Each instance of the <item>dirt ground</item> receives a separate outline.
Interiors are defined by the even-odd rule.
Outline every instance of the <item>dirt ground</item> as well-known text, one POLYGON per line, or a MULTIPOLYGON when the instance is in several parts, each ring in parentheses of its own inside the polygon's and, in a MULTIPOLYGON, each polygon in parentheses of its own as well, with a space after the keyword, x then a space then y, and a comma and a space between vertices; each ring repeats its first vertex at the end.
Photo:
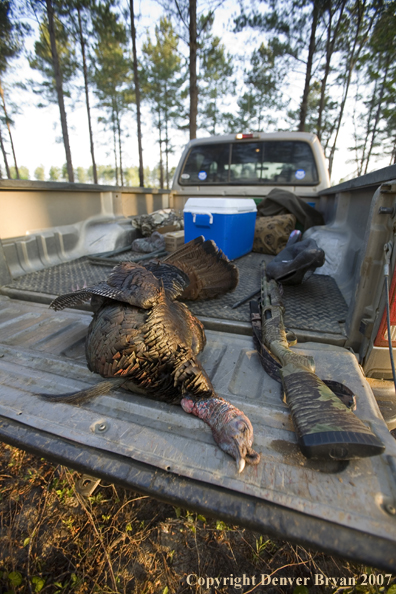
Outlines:
POLYGON ((253 532, 193 513, 102 482, 90 497, 84 497, 76 489, 79 474, 64 467, 57 466, 5 444, 0 444, 0 594, 41 592, 51 594, 71 593, 180 594, 265 593, 269 594, 364 593, 396 594, 396 575, 387 577, 383 571, 357 565, 253 532), (339 579, 337 583, 325 586, 326 577, 339 579), (261 575, 271 576, 263 586, 261 575))

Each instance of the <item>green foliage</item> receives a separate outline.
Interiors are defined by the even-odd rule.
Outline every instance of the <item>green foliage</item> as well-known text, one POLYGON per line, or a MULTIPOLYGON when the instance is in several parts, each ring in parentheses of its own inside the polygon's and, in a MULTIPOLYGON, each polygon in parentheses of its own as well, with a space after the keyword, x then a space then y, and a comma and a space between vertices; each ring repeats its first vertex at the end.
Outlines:
MULTIPOLYGON (((19 175, 19 179, 26 180, 30 179, 30 177, 29 170, 24 166, 20 166, 22 167, 18 167, 19 175)), ((10 169, 11 175, 11 179, 17 179, 16 169, 13 165, 10 169)))
POLYGON ((211 28, 213 24, 213 17, 206 24, 205 32, 202 36, 200 42, 200 70, 199 85, 200 95, 199 112, 201 116, 201 125, 211 134, 217 134, 223 122, 223 115, 219 107, 227 95, 233 91, 235 87, 235 83, 232 78, 233 72, 232 59, 231 55, 227 52, 219 37, 212 35, 211 28))
POLYGON ((26 24, 13 18, 13 11, 15 8, 9 0, 1 0, 0 5, 0 79, 8 68, 9 61, 18 56, 22 49, 23 45, 23 38, 25 33, 28 32, 29 28, 26 24))
POLYGON ((114 169, 110 166, 105 166, 99 165, 97 168, 98 174, 98 178, 99 182, 105 184, 110 182, 114 180, 114 169))
POLYGON ((61 177, 61 171, 58 167, 52 166, 51 165, 49 172, 49 180, 52 181, 60 181, 61 177))
POLYGON ((176 125, 180 118, 180 114, 183 113, 181 93, 181 88, 184 81, 181 68, 181 61, 178 51, 178 40, 172 25, 168 18, 161 18, 155 29, 155 43, 148 37, 142 48, 144 59, 144 67, 141 78, 143 94, 150 107, 158 133, 158 139, 160 151, 160 185, 164 188, 163 175, 163 145, 164 143, 166 187, 169 188, 169 169, 168 158, 173 149, 170 139, 169 128, 176 125))
POLYGON ((37 576, 33 576, 31 580, 34 587, 34 592, 38 593, 39 592, 42 590, 45 585, 45 579, 41 577, 37 576))
POLYGON ((34 176, 36 180, 44 181, 45 179, 45 173, 44 166, 42 165, 38 167, 37 167, 34 172, 34 176))
POLYGON ((110 0, 97 6, 93 13, 93 30, 95 37, 95 42, 93 46, 94 58, 92 79, 95 85, 95 91, 102 107, 111 111, 124 108, 133 101, 133 95, 130 89, 131 83, 131 63, 127 55, 127 39, 125 26, 120 22, 119 15, 112 10, 114 3, 110 0))
POLYGON ((127 186, 138 187, 139 185, 139 170, 137 166, 133 167, 125 168, 124 173, 124 178, 127 186))
POLYGON ((81 167, 77 167, 76 172, 76 176, 79 183, 87 183, 88 179, 87 171, 83 168, 81 167))
POLYGON ((17 587, 21 585, 23 581, 23 577, 22 576, 19 572, 13 571, 8 574, 8 579, 12 587, 17 587))
MULTIPOLYGON (((40 30, 39 38, 34 45, 34 54, 29 56, 29 64, 31 68, 40 72, 43 78, 43 82, 39 84, 31 82, 31 87, 34 93, 40 96, 39 107, 44 107, 48 104, 58 102, 51 50, 48 22, 46 15, 42 15, 42 19, 39 26, 40 30)), ((60 20, 56 17, 55 22, 55 30, 56 44, 59 60, 59 64, 62 76, 62 83, 64 95, 71 98, 71 81, 76 74, 77 66, 77 60, 75 52, 73 39, 68 35, 68 31, 60 20)))
POLYGON ((93 47, 93 59, 92 80, 94 84, 94 91, 98 99, 100 108, 107 114, 99 119, 113 133, 114 158, 116 165, 115 172, 116 184, 118 184, 118 170, 122 171, 122 132, 121 119, 123 114, 135 100, 134 93, 131 89, 132 81, 132 65, 128 53, 126 29, 119 16, 114 10, 115 2, 108 0, 104 3, 95 5, 92 15, 93 33, 95 40, 93 47))
MULTIPOLYGON (((321 85, 319 80, 313 80, 310 86, 310 91, 308 96, 307 113, 305 127, 305 131, 318 134, 317 123, 318 125, 318 113, 321 96, 321 85)), ((334 123, 336 119, 339 105, 337 101, 331 99, 330 95, 326 93, 324 100, 324 106, 321 129, 321 140, 324 147, 326 147, 334 130, 334 123)), ((299 119, 299 109, 294 111, 290 110, 287 111, 287 118, 291 126, 296 126, 299 119)))
POLYGON ((248 90, 238 100, 238 111, 236 115, 229 117, 229 126, 232 131, 243 131, 248 130, 265 131, 276 126, 280 113, 286 109, 288 102, 284 98, 281 91, 283 82, 286 76, 286 70, 282 61, 282 52, 274 41, 271 41, 267 44, 262 43, 259 48, 252 53, 249 68, 245 70, 245 83, 248 90))
POLYGON ((357 67, 364 83, 364 93, 363 104, 366 108, 360 112, 357 124, 356 143, 355 150, 358 161, 358 174, 367 173, 370 162, 374 158, 388 153, 391 157, 391 162, 396 160, 396 43, 393 31, 396 26, 396 4, 394 0, 385 4, 383 9, 375 23, 370 39, 360 57, 357 67))

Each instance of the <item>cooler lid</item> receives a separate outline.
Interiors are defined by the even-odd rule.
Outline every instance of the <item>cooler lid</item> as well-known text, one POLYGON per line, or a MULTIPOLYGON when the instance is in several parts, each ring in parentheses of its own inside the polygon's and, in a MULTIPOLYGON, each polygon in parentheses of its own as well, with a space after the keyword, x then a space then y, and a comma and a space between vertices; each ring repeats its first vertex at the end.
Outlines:
POLYGON ((213 214, 234 214, 250 212, 257 212, 257 207, 255 201, 250 198, 229 198, 207 197, 203 198, 193 197, 188 199, 184 207, 184 212, 197 213, 205 213, 209 212, 213 214))

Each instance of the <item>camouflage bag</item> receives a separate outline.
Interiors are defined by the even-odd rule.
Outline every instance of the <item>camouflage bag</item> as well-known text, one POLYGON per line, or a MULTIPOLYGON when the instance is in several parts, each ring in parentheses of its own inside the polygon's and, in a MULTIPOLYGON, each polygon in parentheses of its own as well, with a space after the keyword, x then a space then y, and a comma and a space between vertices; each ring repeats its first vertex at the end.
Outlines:
POLYGON ((141 232, 144 237, 148 237, 159 228, 170 226, 174 226, 174 229, 169 229, 175 231, 180 230, 184 228, 184 224, 183 215, 178 214, 177 212, 171 209, 162 209, 149 214, 145 214, 137 216, 132 219, 132 226, 141 231, 141 232))
POLYGON ((296 221, 296 217, 292 214, 285 214, 274 216, 260 216, 256 219, 254 240, 253 245, 253 252, 276 255, 285 248, 286 244, 291 233, 295 227, 296 221))

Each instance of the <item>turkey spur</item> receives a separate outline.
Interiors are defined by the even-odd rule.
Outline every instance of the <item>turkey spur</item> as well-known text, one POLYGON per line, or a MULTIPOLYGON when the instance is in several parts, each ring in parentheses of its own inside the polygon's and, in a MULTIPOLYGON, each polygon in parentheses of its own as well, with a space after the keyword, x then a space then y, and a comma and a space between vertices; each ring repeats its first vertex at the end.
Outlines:
POLYGON ((107 378, 116 378, 75 394, 42 396, 54 401, 80 402, 107 392, 120 385, 132 391, 136 390, 168 403, 180 404, 184 411, 200 418, 210 426, 214 439, 221 449, 235 458, 240 473, 247 464, 258 464, 261 456, 252 449, 253 427, 244 413, 216 394, 209 378, 196 356, 203 350, 206 340, 203 325, 179 299, 207 299, 234 289, 238 282, 238 270, 217 247, 213 241, 206 241, 201 237, 191 241, 162 261, 153 260, 143 265, 132 262, 123 262, 114 268, 106 281, 56 298, 51 305, 56 311, 91 299, 94 315, 89 327, 86 343, 86 355, 89 369, 107 378))

